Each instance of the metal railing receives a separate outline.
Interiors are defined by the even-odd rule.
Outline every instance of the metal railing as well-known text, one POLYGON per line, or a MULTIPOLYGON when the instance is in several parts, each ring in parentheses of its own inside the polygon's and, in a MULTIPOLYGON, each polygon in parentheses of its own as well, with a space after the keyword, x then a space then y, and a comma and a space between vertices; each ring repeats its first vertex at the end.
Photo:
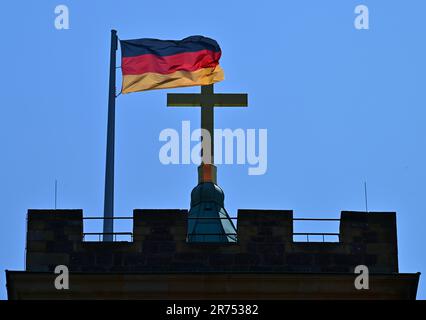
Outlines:
POLYGON ((293 218, 293 221, 340 221, 340 219, 338 218, 293 218))
MULTIPOLYGON (((85 242, 92 242, 97 241, 101 242, 104 235, 112 235, 113 237, 113 242, 117 242, 117 237, 121 237, 123 236, 128 237, 129 240, 130 238, 130 242, 133 241, 133 233, 131 232, 114 232, 110 233, 100 232, 83 232, 82 239, 85 242), (95 235, 97 240, 89 240, 86 238, 90 237, 93 237, 95 235)), ((106 220, 110 219, 115 220, 133 220, 133 217, 83 217, 83 220, 106 220)))
MULTIPOLYGON (((339 243, 341 234, 333 232, 293 232, 293 242, 319 242, 317 241, 312 241, 314 237, 320 237, 322 240, 322 242, 326 242, 326 237, 335 237, 339 243), (306 241, 295 241, 294 238, 294 237, 300 236, 306 237, 306 241)), ((86 237, 93 236, 97 236, 98 241, 102 241, 102 235, 113 235, 113 241, 117 241, 117 237, 123 236, 127 236, 133 241, 133 232, 115 232, 111 233, 95 232, 83 232, 83 241, 88 241, 86 237)), ((235 232, 229 233, 188 233, 187 237, 187 241, 192 242, 190 239, 192 237, 200 237, 198 236, 206 237, 210 236, 227 237, 225 238, 232 237, 237 241, 237 232, 235 227, 235 232)), ((188 217, 187 220, 218 220, 227 219, 238 222, 238 217, 188 217)), ((293 222, 296 221, 320 221, 324 222, 339 221, 341 220, 337 218, 293 218, 293 222)), ((133 217, 83 217, 83 220, 103 220, 107 219, 120 220, 133 220, 133 217)))
POLYGON ((129 236, 132 242, 133 240, 133 233, 131 232, 114 232, 110 233, 98 232, 85 232, 87 233, 83 233, 83 241, 87 242, 91 242, 86 239, 87 236, 98 236, 98 240, 99 242, 102 241, 102 236, 107 235, 113 235, 114 242, 117 242, 117 236, 129 236))
POLYGON ((83 217, 83 220, 106 220, 110 219, 117 220, 133 220, 133 217, 83 217))
MULTIPOLYGON (((306 236, 306 242, 311 242, 309 236, 322 236, 322 242, 325 242, 325 237, 328 236, 336 236, 338 240, 337 243, 340 239, 340 234, 338 233, 293 233, 293 236, 306 236)), ((301 242, 299 241, 293 241, 296 242, 301 242)))
MULTIPOLYGON (((305 242, 305 241, 295 241, 294 237, 297 236, 306 236, 306 243, 307 242, 319 242, 317 241, 309 241, 311 240, 310 236, 314 236, 322 238, 322 242, 326 242, 326 238, 327 236, 331 236, 337 238, 337 243, 338 242, 340 241, 340 235, 339 233, 329 232, 293 232, 293 242, 305 242)), ((336 218, 293 218, 293 221, 318 221, 322 222, 339 221, 340 223, 340 219, 336 218)))

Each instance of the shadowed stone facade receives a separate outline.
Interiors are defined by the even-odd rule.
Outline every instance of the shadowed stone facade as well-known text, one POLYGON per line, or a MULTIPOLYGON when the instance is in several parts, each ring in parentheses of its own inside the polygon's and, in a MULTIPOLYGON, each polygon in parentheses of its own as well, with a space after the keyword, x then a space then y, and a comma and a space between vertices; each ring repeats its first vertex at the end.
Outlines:
POLYGON ((24 278, 31 277, 40 287, 45 287, 37 298, 59 298, 201 298, 347 298, 394 298, 415 299, 419 274, 399 274, 398 265, 396 219, 396 213, 378 213, 342 212, 340 224, 340 242, 293 242, 293 211, 271 210, 238 210, 237 243, 190 243, 186 242, 187 230, 187 210, 134 210, 133 242, 83 242, 83 210, 29 210, 28 217, 26 272, 7 272, 9 299, 37 297, 36 292, 33 297, 25 291, 24 278), (57 265, 67 265, 70 271, 70 282, 72 288, 73 278, 86 281, 89 288, 59 293, 53 286, 53 280, 47 284, 45 279, 54 279, 53 271, 57 265), (372 287, 364 293, 354 288, 354 268, 358 265, 365 265, 369 268, 372 287), (103 277, 112 281, 106 292, 100 290, 95 297, 96 286, 90 292, 90 282, 97 277, 103 277), (125 276, 140 284, 129 291, 116 292, 117 286, 112 284, 120 279, 120 289, 125 283, 125 276), (225 289, 212 294, 206 285, 212 278, 217 277, 216 286, 222 283, 225 289), (246 279, 247 287, 241 286, 241 281, 231 280, 241 276, 246 279), (267 275, 276 279, 269 283, 270 291, 264 282, 267 275), (179 282, 185 277, 189 283, 179 282), (192 286, 196 289, 187 291, 192 286))

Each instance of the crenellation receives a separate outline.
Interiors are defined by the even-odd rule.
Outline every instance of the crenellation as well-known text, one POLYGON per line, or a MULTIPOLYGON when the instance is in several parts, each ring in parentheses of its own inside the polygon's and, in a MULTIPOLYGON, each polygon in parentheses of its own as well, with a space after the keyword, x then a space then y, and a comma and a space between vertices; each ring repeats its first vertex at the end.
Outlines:
POLYGON ((30 210, 28 216, 27 271, 52 271, 55 265, 66 264, 73 272, 94 272, 99 269, 103 272, 160 270, 169 272, 190 270, 217 271, 234 271, 239 270, 297 272, 353 272, 356 265, 366 264, 372 272, 397 272, 396 227, 395 213, 382 213, 342 212, 340 227, 340 242, 293 242, 293 211, 277 210, 239 210, 237 225, 238 242, 206 243, 192 243, 186 241, 188 210, 134 210, 133 241, 127 242, 83 242, 83 216, 81 210, 30 210))

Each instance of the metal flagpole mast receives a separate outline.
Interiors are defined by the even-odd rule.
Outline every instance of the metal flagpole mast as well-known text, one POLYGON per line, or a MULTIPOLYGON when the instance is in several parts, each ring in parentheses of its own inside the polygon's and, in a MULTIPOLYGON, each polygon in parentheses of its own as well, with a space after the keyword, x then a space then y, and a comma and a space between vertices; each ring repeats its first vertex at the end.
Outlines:
POLYGON ((103 234, 103 241, 113 241, 113 227, 114 205, 114 165, 115 143, 115 111, 116 89, 116 54, 118 41, 117 38, 117 30, 111 30, 110 68, 109 85, 108 110, 107 139, 106 161, 105 182, 104 207, 103 234))

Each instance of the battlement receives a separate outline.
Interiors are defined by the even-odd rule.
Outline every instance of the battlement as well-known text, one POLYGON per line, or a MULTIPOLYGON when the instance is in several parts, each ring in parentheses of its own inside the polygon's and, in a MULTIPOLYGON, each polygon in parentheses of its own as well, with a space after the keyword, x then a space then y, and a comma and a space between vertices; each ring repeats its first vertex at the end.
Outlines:
POLYGON ((57 265, 67 265, 72 272, 306 272, 352 272, 357 265, 367 265, 372 273, 398 273, 396 219, 396 212, 356 212, 342 211, 340 221, 339 242, 293 242, 293 212, 282 210, 239 210, 237 221, 237 243, 188 243, 186 239, 187 233, 187 210, 138 210, 133 213, 133 240, 128 242, 83 242, 83 210, 28 210, 28 217, 26 271, 53 271, 57 265))

